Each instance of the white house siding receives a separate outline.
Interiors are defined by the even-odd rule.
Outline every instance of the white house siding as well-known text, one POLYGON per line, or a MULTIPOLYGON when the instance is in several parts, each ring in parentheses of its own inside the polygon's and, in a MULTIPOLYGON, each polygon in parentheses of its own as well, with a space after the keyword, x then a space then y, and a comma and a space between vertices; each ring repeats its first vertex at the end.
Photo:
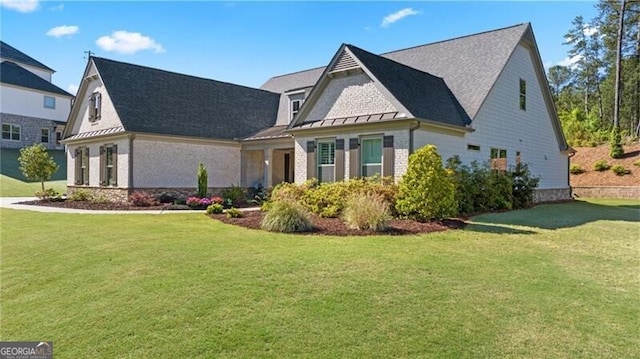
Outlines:
POLYGON ((85 93, 85 98, 78 98, 80 105, 79 111, 72 130, 71 134, 75 134, 89 132, 118 127, 123 126, 118 116, 114 106, 103 83, 98 79, 89 82, 87 90, 85 93), (101 115, 99 120, 94 122, 89 122, 89 97, 95 92, 99 92, 101 95, 101 115))
POLYGON ((242 184, 243 187, 252 187, 259 183, 264 185, 264 169, 265 165, 264 152, 263 150, 248 150, 246 151, 242 151, 242 171, 243 169, 242 184))
POLYGON ((560 152, 557 138, 553 129, 551 119, 543 98, 542 89, 534 68, 532 58, 528 49, 519 44, 472 123, 475 131, 467 135, 464 147, 460 152, 462 158, 489 160, 491 147, 506 149, 508 165, 515 165, 516 151, 520 151, 522 162, 527 163, 533 175, 541 177, 539 189, 568 188, 568 157, 560 152), (527 85, 526 94, 526 112, 519 109, 519 79, 524 79, 527 85), (480 153, 472 153, 466 150, 466 143, 482 146, 480 153))
POLYGON ((129 156, 129 139, 125 137, 121 137, 116 139, 110 139, 106 138, 101 140, 95 140, 91 143, 75 144, 71 144, 67 146, 67 186, 75 186, 75 159, 74 157, 75 149, 79 147, 89 147, 89 187, 100 187, 100 146, 107 145, 117 145, 117 184, 116 188, 129 188, 128 178, 129 156))
POLYGON ((424 127, 414 131, 414 151, 426 145, 436 145, 438 153, 442 158, 444 164, 450 156, 458 155, 463 163, 468 163, 474 160, 481 162, 489 160, 488 153, 486 159, 480 154, 471 152, 466 150, 467 147, 465 138, 463 134, 450 131, 424 127))
POLYGON ((314 121, 324 119, 383 113, 397 111, 394 107, 376 87, 372 80, 363 73, 342 77, 332 78, 328 85, 312 108, 305 121, 314 121))
POLYGON ((133 155, 134 161, 133 188, 197 188, 197 182, 196 175, 199 162, 204 164, 208 173, 208 187, 213 188, 222 188, 240 184, 241 177, 241 153, 239 145, 231 144, 227 145, 208 143, 181 142, 140 139, 136 138, 134 142, 133 155))
POLYGON ((4 84, 0 86, 0 98, 2 99, 0 105, 0 113, 13 114, 28 117, 66 122, 71 106, 71 98, 58 95, 42 91, 12 86, 8 86, 4 84), (44 96, 55 97, 55 109, 44 108, 44 96))

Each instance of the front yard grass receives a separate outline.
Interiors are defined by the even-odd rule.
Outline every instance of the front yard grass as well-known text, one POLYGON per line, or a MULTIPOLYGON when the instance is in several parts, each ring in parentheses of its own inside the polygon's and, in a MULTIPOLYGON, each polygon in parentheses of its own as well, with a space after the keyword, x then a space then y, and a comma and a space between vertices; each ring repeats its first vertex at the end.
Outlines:
POLYGON ((323 237, 266 233, 227 225, 196 215, 74 215, 1 210, 1 340, 52 340, 56 357, 116 357, 151 358, 165 357, 224 358, 270 357, 421 357, 440 358, 501 357, 554 358, 640 358, 640 238, 640 201, 595 201, 539 206, 533 209, 474 217, 467 229, 419 236, 323 237))

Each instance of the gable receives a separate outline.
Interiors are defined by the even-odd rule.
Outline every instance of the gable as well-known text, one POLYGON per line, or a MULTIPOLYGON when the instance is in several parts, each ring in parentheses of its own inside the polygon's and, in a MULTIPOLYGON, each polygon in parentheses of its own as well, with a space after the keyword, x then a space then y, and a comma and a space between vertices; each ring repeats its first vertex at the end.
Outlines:
POLYGON ((359 72, 345 76, 339 76, 331 78, 317 100, 304 120, 304 122, 311 122, 326 119, 331 119, 394 112, 399 111, 377 88, 372 79, 363 72, 359 72))

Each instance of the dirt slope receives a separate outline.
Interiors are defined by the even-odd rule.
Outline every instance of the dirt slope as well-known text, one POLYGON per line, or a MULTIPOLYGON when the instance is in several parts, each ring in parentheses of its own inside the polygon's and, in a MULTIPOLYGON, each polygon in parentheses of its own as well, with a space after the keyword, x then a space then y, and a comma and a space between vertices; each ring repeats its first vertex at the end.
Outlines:
POLYGON ((624 146, 625 155, 620 159, 611 159, 609 156, 609 145, 603 145, 596 147, 575 147, 576 153, 570 160, 571 164, 578 164, 587 172, 577 175, 570 174, 570 182, 572 186, 640 186, 640 167, 633 164, 640 161, 640 143, 635 143, 628 146, 624 146), (623 176, 618 176, 610 170, 602 172, 595 171, 592 166, 597 160, 605 159, 610 166, 619 164, 631 171, 631 174, 623 176))

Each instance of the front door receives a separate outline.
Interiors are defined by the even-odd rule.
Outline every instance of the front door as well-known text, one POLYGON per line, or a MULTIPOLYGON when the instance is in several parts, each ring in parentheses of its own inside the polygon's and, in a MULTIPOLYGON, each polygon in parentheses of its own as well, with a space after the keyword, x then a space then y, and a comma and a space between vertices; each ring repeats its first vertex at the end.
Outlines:
POLYGON ((291 173, 290 169, 291 169, 290 161, 290 157, 291 157, 289 153, 285 153, 284 156, 284 182, 288 183, 292 182, 291 173))

